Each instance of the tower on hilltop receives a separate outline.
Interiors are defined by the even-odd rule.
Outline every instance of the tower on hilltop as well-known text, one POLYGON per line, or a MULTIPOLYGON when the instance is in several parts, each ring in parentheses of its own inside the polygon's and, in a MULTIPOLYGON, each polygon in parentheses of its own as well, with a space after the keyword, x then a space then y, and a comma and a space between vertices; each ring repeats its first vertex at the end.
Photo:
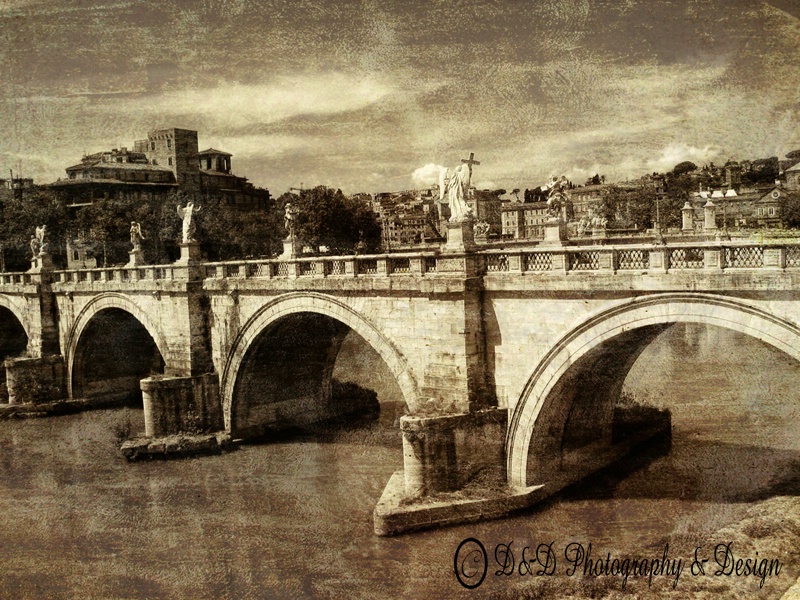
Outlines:
POLYGON ((198 191, 200 186, 198 160, 198 131, 174 128, 149 131, 147 140, 137 140, 134 145, 134 150, 145 154, 150 164, 166 167, 172 170, 180 189, 187 191, 198 191))

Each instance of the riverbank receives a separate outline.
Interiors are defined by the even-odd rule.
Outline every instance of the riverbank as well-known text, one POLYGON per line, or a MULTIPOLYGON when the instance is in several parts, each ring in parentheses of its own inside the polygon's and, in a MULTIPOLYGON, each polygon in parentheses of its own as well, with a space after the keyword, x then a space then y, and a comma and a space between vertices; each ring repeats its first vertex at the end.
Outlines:
POLYGON ((500 598, 560 598, 566 600, 628 600, 635 598, 714 600, 721 598, 753 598, 793 600, 800 588, 800 497, 781 496, 754 503, 747 509, 744 518, 709 535, 695 536, 668 536, 651 549, 642 551, 640 556, 595 550, 593 567, 599 576, 584 572, 585 564, 579 566, 571 576, 564 574, 574 565, 570 562, 553 577, 516 577, 507 588, 493 595, 500 598), (609 566, 610 573, 605 571, 607 554, 622 561, 646 558, 660 560, 667 555, 667 573, 658 573, 650 579, 649 574, 635 574, 631 566, 628 577, 609 566), (676 578, 674 566, 676 560, 681 560, 680 576, 676 578), (747 560, 757 567, 753 569, 747 567, 747 560), (694 564, 696 550, 698 563, 694 564))

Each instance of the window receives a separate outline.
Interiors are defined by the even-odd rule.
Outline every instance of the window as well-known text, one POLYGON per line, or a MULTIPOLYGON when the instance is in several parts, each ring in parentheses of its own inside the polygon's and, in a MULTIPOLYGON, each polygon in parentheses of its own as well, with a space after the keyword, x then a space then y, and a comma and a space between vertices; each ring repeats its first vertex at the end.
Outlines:
POLYGON ((167 148, 170 149, 172 148, 172 140, 169 138, 167 138, 167 148))
POLYGON ((168 165, 171 166, 173 165, 173 161, 172 157, 169 157, 168 160, 168 165))
POLYGON ((770 216, 774 216, 775 212, 775 208, 773 207, 769 207, 768 211, 770 216))
POLYGON ((154 151, 155 149, 155 142, 153 142, 155 141, 151 142, 151 151, 154 151))

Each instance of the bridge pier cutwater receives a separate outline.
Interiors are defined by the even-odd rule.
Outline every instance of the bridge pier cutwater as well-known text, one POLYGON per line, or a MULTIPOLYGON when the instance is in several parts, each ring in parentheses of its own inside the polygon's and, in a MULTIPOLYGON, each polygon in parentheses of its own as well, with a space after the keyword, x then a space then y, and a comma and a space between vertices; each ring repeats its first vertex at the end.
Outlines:
POLYGON ((381 534, 500 516, 531 504, 619 458, 644 441, 669 432, 669 414, 647 407, 619 405, 620 390, 630 369, 643 349, 671 323, 688 322, 724 327, 751 335, 800 360, 800 246, 782 243, 688 242, 665 245, 618 245, 607 239, 603 246, 544 246, 510 249, 465 247, 446 251, 205 263, 189 252, 176 264, 54 271, 46 263, 26 273, 0 273, 0 349, 5 365, 8 410, 23 403, 81 399, 110 404, 142 399, 147 435, 156 438, 191 432, 218 432, 242 439, 271 435, 275 430, 368 410, 361 398, 343 402, 334 398, 333 366, 344 337, 353 331, 378 353, 401 390, 407 413, 399 419, 404 469, 393 476, 375 510, 375 531, 381 534))

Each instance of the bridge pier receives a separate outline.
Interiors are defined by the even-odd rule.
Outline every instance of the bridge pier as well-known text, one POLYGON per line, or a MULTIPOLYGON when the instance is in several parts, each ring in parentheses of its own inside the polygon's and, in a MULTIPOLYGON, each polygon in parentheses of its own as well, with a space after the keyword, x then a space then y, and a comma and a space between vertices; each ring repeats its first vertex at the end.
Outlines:
POLYGON ((404 479, 404 490, 406 498, 417 498, 438 493, 455 491, 478 477, 500 481, 505 480, 505 462, 504 439, 507 421, 507 411, 503 409, 487 409, 479 412, 432 417, 402 416, 400 422, 403 437, 404 479))
POLYGON ((180 377, 159 376, 143 379, 140 383, 142 391, 146 437, 161 437, 181 433, 195 433, 217 431, 223 429, 218 377, 213 372, 196 376, 180 377))
POLYGON ((66 371, 63 357, 59 355, 51 355, 39 358, 19 358, 5 360, 6 378, 9 404, 28 403, 41 403, 61 401, 67 398, 66 371))

